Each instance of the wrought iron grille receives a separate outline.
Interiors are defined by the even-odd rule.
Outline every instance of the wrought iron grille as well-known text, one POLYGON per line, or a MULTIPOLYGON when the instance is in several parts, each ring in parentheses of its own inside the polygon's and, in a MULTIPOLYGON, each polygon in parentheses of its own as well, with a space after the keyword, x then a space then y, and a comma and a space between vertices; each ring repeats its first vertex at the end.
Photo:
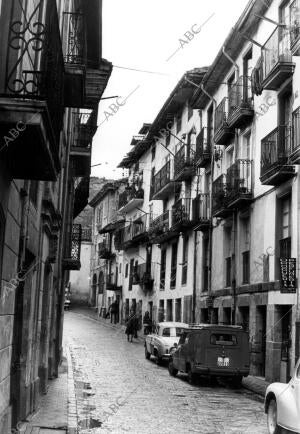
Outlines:
POLYGON ((55 0, 41 0, 33 2, 29 0, 15 0, 12 6, 11 21, 9 26, 8 45, 6 57, 6 72, 4 86, 4 94, 11 97, 42 100, 46 100, 55 138, 55 145, 58 150, 60 133, 63 121, 63 95, 64 65, 57 9, 55 0))
POLYGON ((81 224, 74 224, 72 225, 71 244, 71 259, 76 261, 80 261, 81 244, 82 236, 82 229, 81 224))
POLYGON ((212 128, 210 127, 203 127, 197 137, 196 142, 196 150, 195 159, 196 161, 205 158, 210 158, 211 154, 212 132, 212 128))
POLYGON ((262 79, 264 80, 278 63, 287 63, 292 62, 292 55, 290 49, 290 35, 284 28, 276 27, 276 28, 266 42, 262 48, 262 71, 263 75, 262 79))
POLYGON ((79 112, 73 112, 73 116, 74 120, 73 124, 74 128, 74 139, 73 146, 77 147, 86 148, 90 148, 92 141, 94 135, 97 129, 97 115, 96 111, 88 110, 83 110, 79 112))
POLYGON ((221 129, 222 127, 227 126, 228 105, 228 98, 226 97, 224 97, 221 102, 216 108, 215 113, 215 132, 221 129))
POLYGON ((284 165, 287 161, 287 157, 290 151, 290 127, 285 125, 281 125, 276 128, 264 138, 261 142, 261 175, 265 174, 268 170, 275 166, 280 165, 284 165))
POLYGON ((300 105, 292 114, 292 134, 291 149, 291 153, 292 153, 298 149, 300 148, 300 105))
POLYGON ((135 199, 143 199, 144 197, 144 190, 141 188, 137 189, 135 183, 132 184, 126 188, 126 190, 119 195, 119 203, 118 205, 119 209, 123 207, 132 200, 135 199))
POLYGON ((251 104, 250 94, 251 88, 251 82, 249 77, 245 76, 240 76, 237 81, 237 82, 233 84, 228 93, 228 116, 232 115, 232 113, 240 107, 244 106, 249 107, 251 104))
POLYGON ((62 39, 66 40, 64 56, 65 63, 70 64, 80 65, 85 64, 86 58, 86 51, 85 16, 81 13, 76 13, 64 12, 63 16, 65 33, 67 37, 62 39))
POLYGON ((186 166, 191 165, 193 162, 193 155, 191 155, 193 151, 191 150, 189 145, 182 145, 178 151, 176 153, 174 159, 174 177, 178 176, 186 166))
POLYGON ((158 192, 166 185, 171 181, 171 164, 169 160, 162 168, 154 177, 154 187, 153 194, 155 194, 158 192))
POLYGON ((92 241, 92 232, 91 228, 86 228, 82 229, 82 241, 86 241, 88 242, 92 241))
POLYGON ((132 236, 133 238, 146 233, 147 231, 147 214, 144 214, 144 215, 140 217, 133 222, 132 236))
POLYGON ((188 222, 191 220, 190 215, 191 199, 189 198, 182 198, 177 201, 172 207, 172 226, 174 226, 178 224, 188 222))
POLYGON ((238 159, 227 171, 226 179, 227 191, 227 195, 228 199, 230 199, 240 195, 248 195, 252 193, 252 180, 251 176, 252 172, 252 164, 251 160, 245 159, 238 159))
POLYGON ((193 221, 209 220, 210 216, 210 202, 209 193, 201 193, 195 199, 194 198, 192 203, 193 215, 193 221))
POLYGON ((164 232, 170 229, 170 213, 168 209, 167 211, 162 214, 156 218, 155 219, 151 218, 150 223, 150 231, 153 232, 157 232, 159 231, 164 232))
POLYGON ((295 0, 291 3, 290 8, 290 25, 291 29, 290 33, 291 45, 291 49, 300 38, 300 0, 295 0))

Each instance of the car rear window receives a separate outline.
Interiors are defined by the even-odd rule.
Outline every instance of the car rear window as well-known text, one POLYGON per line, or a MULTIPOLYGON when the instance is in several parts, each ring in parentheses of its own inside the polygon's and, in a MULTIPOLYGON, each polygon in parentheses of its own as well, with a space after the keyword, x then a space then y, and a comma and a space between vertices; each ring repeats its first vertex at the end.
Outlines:
POLYGON ((213 333, 215 334, 211 334, 210 341, 211 344, 216 345, 221 345, 228 346, 237 345, 237 340, 236 335, 231 334, 219 333, 213 333))
POLYGON ((162 336, 169 337, 171 336, 171 329, 169 328, 164 328, 162 332, 162 336))
POLYGON ((176 337, 180 337, 184 330, 184 328, 182 328, 176 327, 176 337))

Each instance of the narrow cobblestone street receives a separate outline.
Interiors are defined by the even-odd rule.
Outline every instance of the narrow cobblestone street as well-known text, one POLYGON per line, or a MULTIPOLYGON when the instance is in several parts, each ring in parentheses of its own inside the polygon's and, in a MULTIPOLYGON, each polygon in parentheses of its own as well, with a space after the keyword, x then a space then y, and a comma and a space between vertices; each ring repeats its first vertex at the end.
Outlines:
POLYGON ((213 387, 202 384, 193 387, 187 382, 184 375, 178 375, 177 379, 170 376, 166 367, 157 366, 154 361, 147 361, 144 357, 144 348, 140 342, 128 343, 122 330, 115 330, 79 313, 67 312, 65 318, 65 342, 70 351, 73 365, 79 426, 79 433, 173 433, 182 434, 190 432, 205 433, 236 433, 259 434, 267 432, 262 401, 246 389, 235 390, 219 385, 213 387))

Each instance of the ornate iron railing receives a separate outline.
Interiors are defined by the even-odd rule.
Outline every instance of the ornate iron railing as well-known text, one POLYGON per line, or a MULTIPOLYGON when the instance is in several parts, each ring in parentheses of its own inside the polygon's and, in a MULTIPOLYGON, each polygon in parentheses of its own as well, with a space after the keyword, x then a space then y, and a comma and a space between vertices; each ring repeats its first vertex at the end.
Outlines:
POLYGON ((196 146, 195 161, 197 161, 204 158, 210 158, 211 154, 212 134, 212 128, 210 127, 203 127, 199 133, 196 140, 196 146))
POLYGON ((290 133, 291 135, 290 127, 285 125, 281 125, 276 128, 264 138, 262 139, 261 144, 261 176, 265 174, 268 170, 275 166, 283 165, 287 162, 287 158, 290 152, 290 133))
POLYGON ((227 193, 227 198, 230 200, 237 196, 242 195, 250 195, 252 192, 252 164, 251 160, 245 159, 239 159, 234 162, 227 171, 226 179, 227 193))
POLYGON ((57 9, 55 0, 41 0, 33 2, 29 0, 15 0, 12 5, 6 57, 6 73, 4 77, 4 82, 0 86, 5 96, 20 98, 46 101, 55 137, 54 145, 58 151, 60 133, 63 123, 63 99, 64 65, 57 9))
POLYGON ((64 50, 64 59, 65 63, 69 64, 78 65, 82 65, 86 63, 86 48, 85 21, 85 17, 82 13, 76 12, 64 12, 63 17, 64 35, 63 39, 65 43, 64 50))
POLYGON ((147 232, 147 214, 144 214, 144 215, 135 220, 134 220, 133 224, 132 233, 132 238, 134 238, 147 232))
POLYGON ((216 210, 221 209, 226 206, 226 195, 227 191, 226 184, 226 175, 222 173, 214 182, 213 180, 212 189, 212 208, 213 212, 218 211, 216 210))
POLYGON ((180 198, 172 207, 172 226, 174 226, 181 223, 185 223, 191 221, 190 208, 191 210, 191 199, 189 198, 180 198))
POLYGON ((215 132, 216 132, 222 128, 222 127, 227 126, 228 105, 228 98, 226 97, 224 97, 221 102, 216 108, 215 113, 215 132))
POLYGON ((144 197, 144 190, 140 188, 138 189, 137 190, 135 184, 132 184, 132 185, 126 188, 126 190, 119 195, 119 202, 118 207, 119 209, 125 206, 129 202, 134 199, 143 199, 144 197))
POLYGON ((289 34, 284 28, 276 27, 275 29, 262 48, 262 71, 263 75, 262 79, 264 80, 278 63, 292 62, 292 55, 290 49, 290 41, 289 34))
POLYGON ((154 216, 151 216, 149 228, 150 232, 164 232, 170 229, 170 214, 169 209, 162 214, 154 219, 152 217, 154 216))
POLYGON ((291 153, 293 153, 295 151, 300 148, 300 105, 292 114, 292 132, 291 149, 291 153))
POLYGON ((193 221, 197 222, 202 220, 206 221, 210 219, 210 200, 209 193, 202 193, 197 196, 197 197, 193 199, 192 206, 192 217, 193 221))
POLYGON ((178 151, 176 153, 174 159, 174 177, 178 176, 186 166, 194 164, 193 163, 194 157, 194 153, 190 146, 191 145, 182 145, 178 151))
POLYGON ((300 0, 295 0, 291 3, 290 8, 290 25, 291 29, 290 31, 291 49, 297 43, 300 38, 300 0))
POLYGON ((75 261, 80 261, 81 244, 82 236, 82 229, 81 224, 74 224, 72 225, 71 244, 71 259, 75 261))
POLYGON ((82 231, 82 241, 86 241, 88 242, 92 241, 92 230, 89 228, 83 228, 82 231))
POLYGON ((153 194, 155 194, 161 190, 164 186, 171 182, 171 163, 169 160, 162 168, 154 177, 153 192, 153 194))
POLYGON ((251 104, 250 94, 251 88, 251 82, 249 77, 245 76, 240 76, 237 81, 237 82, 233 84, 228 93, 228 116, 232 115, 234 111, 236 111, 240 107, 249 107, 251 104))

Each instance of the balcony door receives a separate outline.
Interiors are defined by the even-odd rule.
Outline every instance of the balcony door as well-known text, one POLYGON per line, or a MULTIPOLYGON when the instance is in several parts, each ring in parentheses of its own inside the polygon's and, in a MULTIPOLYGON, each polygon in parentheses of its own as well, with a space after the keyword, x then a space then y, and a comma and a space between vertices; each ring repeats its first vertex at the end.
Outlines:
POLYGON ((291 143, 291 135, 292 113, 292 108, 293 104, 292 97, 292 89, 289 87, 284 93, 280 95, 279 100, 279 126, 282 126, 279 133, 280 146, 279 151, 282 157, 286 157, 290 147, 291 143))

